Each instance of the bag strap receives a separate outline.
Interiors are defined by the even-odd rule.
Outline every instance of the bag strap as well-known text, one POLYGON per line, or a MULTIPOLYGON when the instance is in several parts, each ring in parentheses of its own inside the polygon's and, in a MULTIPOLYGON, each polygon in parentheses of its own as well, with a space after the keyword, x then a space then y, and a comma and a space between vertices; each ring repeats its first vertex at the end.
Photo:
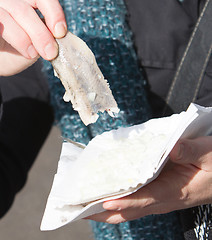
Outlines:
POLYGON ((207 0, 197 22, 190 39, 180 63, 173 80, 167 96, 166 102, 167 104, 164 110, 164 115, 171 114, 169 106, 176 113, 186 110, 190 103, 196 99, 207 64, 211 55, 212 45, 212 0, 207 0))

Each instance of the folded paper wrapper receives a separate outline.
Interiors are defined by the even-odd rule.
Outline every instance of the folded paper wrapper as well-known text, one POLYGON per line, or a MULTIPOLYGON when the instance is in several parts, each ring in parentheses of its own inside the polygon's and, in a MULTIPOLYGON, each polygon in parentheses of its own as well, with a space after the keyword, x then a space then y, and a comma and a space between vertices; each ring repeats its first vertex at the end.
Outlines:
POLYGON ((48 199, 41 224, 41 231, 53 230, 72 222, 103 211, 102 203, 107 200, 115 199, 123 197, 133 193, 155 179, 160 173, 167 161, 169 153, 180 138, 195 138, 199 136, 205 136, 210 134, 212 130, 212 107, 206 108, 192 103, 189 107, 187 111, 168 117, 153 119, 141 124, 126 128, 121 128, 104 133, 96 137, 84 148, 69 142, 64 142, 63 144, 58 167, 48 199), (146 152, 143 160, 128 161, 129 157, 133 159, 137 156, 141 156, 142 152, 146 152), (113 164, 112 169, 116 168, 116 160, 118 170, 113 171, 105 169, 111 166, 104 163, 107 161, 109 165, 111 156, 113 164), (108 155, 105 161, 100 159, 108 150, 113 151, 112 156, 108 155), (144 137, 147 138, 147 143, 146 150, 140 146, 144 137), (121 155, 123 150, 126 146, 128 144, 127 154, 121 155), (140 153, 138 154, 132 146, 137 144, 140 153), (120 154, 121 158, 126 158, 123 162, 123 167, 120 166, 120 154), (131 173, 133 175, 132 180, 128 181, 131 173), (104 169, 101 169, 101 164, 105 164, 104 169), (94 185, 91 177, 95 177, 94 185), (125 144, 122 150, 121 144, 125 144), (137 171, 136 167, 142 168, 137 171), (117 179, 115 186, 114 179, 117 179), (151 140, 148 140, 149 136, 151 136, 151 140), (135 139, 140 140, 135 143, 135 139), (95 187, 97 188, 95 193, 95 187))

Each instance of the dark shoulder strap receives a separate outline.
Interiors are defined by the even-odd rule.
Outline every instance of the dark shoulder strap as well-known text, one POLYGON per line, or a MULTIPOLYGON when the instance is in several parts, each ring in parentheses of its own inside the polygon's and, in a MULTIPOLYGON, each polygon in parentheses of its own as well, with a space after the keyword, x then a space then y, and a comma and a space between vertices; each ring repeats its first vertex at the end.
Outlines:
MULTIPOLYGON (((195 100, 209 59, 211 54, 212 44, 212 0, 207 0, 194 29, 186 49, 174 78, 167 96, 166 102, 169 107, 176 113, 186 110, 190 103, 195 100)), ((164 115, 170 114, 167 106, 164 110, 164 115)))

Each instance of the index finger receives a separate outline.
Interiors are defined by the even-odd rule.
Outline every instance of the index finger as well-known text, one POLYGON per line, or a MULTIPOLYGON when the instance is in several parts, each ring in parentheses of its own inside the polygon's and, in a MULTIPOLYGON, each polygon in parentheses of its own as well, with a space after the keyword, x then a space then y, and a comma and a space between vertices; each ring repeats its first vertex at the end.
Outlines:
MULTIPOLYGON (((32 43, 39 54, 46 60, 50 60, 56 57, 58 53, 58 49, 57 44, 51 31, 48 26, 43 23, 34 10, 36 8, 40 8, 40 10, 45 17, 46 21, 48 20, 48 24, 52 24, 51 28, 57 29, 57 32, 59 31, 56 26, 58 22, 61 26, 61 20, 66 27, 65 19, 64 14, 58 0, 28 0, 22 1, 12 0, 8 0, 1 2, 2 7, 11 15, 13 19, 25 32, 29 37, 32 43), (51 6, 48 8, 47 6, 51 6)), ((60 30, 60 36, 64 36, 63 35, 60 30)), ((66 29, 64 28, 64 34, 66 33, 66 29)), ((58 38, 59 34, 57 34, 58 38)))
POLYGON ((65 15, 61 6, 58 0, 36 0, 35 5, 35 7, 39 9, 43 15, 45 19, 46 24, 49 29, 55 38, 61 38, 66 35, 67 30, 67 26, 65 18, 65 15))

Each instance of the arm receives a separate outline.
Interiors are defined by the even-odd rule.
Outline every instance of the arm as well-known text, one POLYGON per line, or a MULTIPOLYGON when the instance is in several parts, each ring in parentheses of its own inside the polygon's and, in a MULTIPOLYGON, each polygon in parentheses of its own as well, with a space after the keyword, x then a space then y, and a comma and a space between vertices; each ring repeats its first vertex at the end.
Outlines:
POLYGON ((12 75, 23 70, 34 63, 38 58, 40 56, 47 60, 51 60, 57 56, 58 51, 56 42, 54 38, 61 38, 66 34, 67 28, 64 14, 58 0, 4 0, 0 2, 0 76, 5 76, 12 75), (35 9, 38 9, 44 15, 46 26, 36 13, 35 9))
POLYGON ((212 136, 209 137, 203 137, 192 140, 180 140, 173 149, 170 155, 170 161, 168 165, 161 173, 157 179, 135 193, 121 199, 108 201, 103 203, 103 207, 108 211, 91 216, 90 219, 97 221, 107 222, 113 224, 131 220, 146 216, 152 214, 160 214, 191 207, 212 202, 212 136))

